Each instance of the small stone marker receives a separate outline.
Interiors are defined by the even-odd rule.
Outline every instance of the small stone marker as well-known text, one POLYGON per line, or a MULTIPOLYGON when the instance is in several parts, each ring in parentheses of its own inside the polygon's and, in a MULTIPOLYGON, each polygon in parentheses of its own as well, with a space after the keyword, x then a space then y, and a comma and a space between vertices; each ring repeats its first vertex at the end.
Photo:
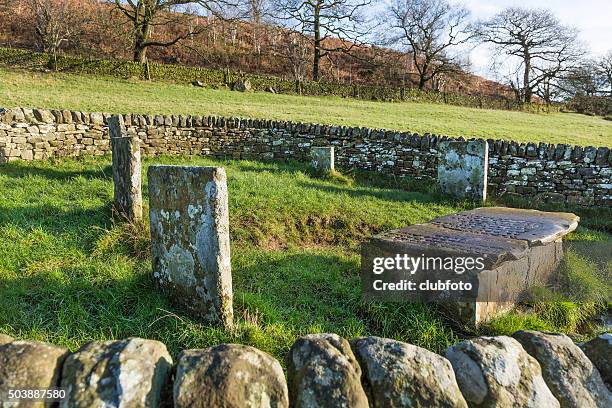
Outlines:
POLYGON ((151 230, 153 273, 162 290, 171 295, 176 302, 184 306, 198 317, 210 324, 220 324, 226 327, 231 326, 233 319, 229 229, 228 198, 225 169, 217 167, 150 166, 148 172, 148 182, 150 198, 150 226, 151 230))
POLYGON ((471 141, 443 141, 438 144, 438 182, 443 193, 459 198, 464 198, 471 199, 477 202, 484 202, 486 198, 488 163, 488 145, 486 141, 482 140, 475 140, 471 141))
POLYGON ((113 115, 108 119, 108 123, 112 152, 112 161, 114 188, 114 208, 130 220, 138 220, 142 218, 141 162, 140 144, 137 136, 132 137, 125 134, 123 118, 119 115, 113 115))
POLYGON ((334 147, 312 147, 311 150, 312 161, 311 162, 313 167, 318 170, 331 171, 335 169, 334 147))

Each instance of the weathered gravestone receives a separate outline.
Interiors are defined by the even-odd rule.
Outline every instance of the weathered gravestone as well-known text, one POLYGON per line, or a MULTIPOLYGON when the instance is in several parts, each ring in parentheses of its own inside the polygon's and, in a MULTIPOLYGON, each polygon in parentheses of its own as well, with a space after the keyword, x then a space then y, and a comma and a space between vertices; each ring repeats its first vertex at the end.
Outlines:
POLYGON ((206 322, 231 327, 233 319, 229 229, 228 198, 225 169, 217 167, 151 166, 148 171, 148 180, 150 199, 150 219, 153 271, 154 277, 163 291, 171 295, 173 299, 206 322))
POLYGON ((486 197, 488 162, 488 145, 486 141, 482 140, 474 140, 470 141, 443 141, 438 144, 438 182, 443 193, 459 198, 464 198, 473 200, 477 202, 484 202, 486 197))
POLYGON ((311 163, 314 168, 318 170, 331 171, 335 170, 334 147, 311 147, 311 153, 312 159, 311 163))
POLYGON ((362 247, 361 274, 364 295, 369 299, 395 301, 431 301, 443 303, 453 311, 453 316, 465 323, 477 324, 511 308, 516 302, 529 299, 529 289, 535 286, 546 285, 554 275, 563 256, 562 237, 577 227, 579 217, 570 213, 557 213, 496 207, 476 209, 438 218, 426 224, 419 224, 377 235, 362 247), (389 268, 380 274, 374 273, 374 266, 378 259, 394 258, 406 256, 421 263, 413 274, 407 268, 390 263, 389 268), (412 289, 398 285, 381 291, 381 280, 388 282, 412 281, 416 285, 412 289), (471 288, 464 290, 443 287, 446 282, 470 284, 471 288))
POLYGON ((108 123, 112 153, 112 163, 114 187, 114 205, 116 210, 130 220, 138 220, 142 218, 141 164, 140 142, 137 136, 128 136, 125 132, 123 118, 119 115, 113 115, 108 119, 108 123))

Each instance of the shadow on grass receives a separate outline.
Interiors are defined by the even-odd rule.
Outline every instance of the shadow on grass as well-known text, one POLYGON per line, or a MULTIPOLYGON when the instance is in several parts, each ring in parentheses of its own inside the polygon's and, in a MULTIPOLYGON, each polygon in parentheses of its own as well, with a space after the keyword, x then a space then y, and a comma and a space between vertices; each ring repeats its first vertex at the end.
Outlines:
POLYGON ((387 201, 395 201, 406 202, 411 201, 425 203, 438 202, 434 198, 429 195, 419 192, 411 192, 399 190, 383 189, 375 189, 357 186, 350 187, 326 185, 318 184, 314 182, 300 182, 297 184, 302 187, 316 189, 324 192, 338 194, 345 194, 353 198, 366 197, 372 197, 387 201))
POLYGON ((0 205, 0 227, 11 226, 23 231, 29 231, 40 228, 45 233, 62 237, 78 249, 87 251, 91 249, 91 245, 100 234, 103 228, 110 226, 112 214, 112 203, 108 201, 106 205, 88 209, 66 209, 51 205, 41 205, 26 207, 4 207, 0 205))
POLYGON ((3 312, 0 318, 0 328, 9 328, 16 336, 29 338, 43 336, 45 341, 66 345, 74 349, 89 341, 134 336, 157 338, 155 331, 149 331, 148 326, 157 318, 156 309, 169 309, 162 295, 156 292, 151 278, 146 273, 131 273, 121 277, 113 276, 110 268, 124 269, 124 266, 115 264, 111 261, 104 266, 101 260, 96 263, 66 266, 48 271, 35 272, 29 276, 20 276, 12 279, 0 278, 0 308, 3 312))
POLYGON ((52 162, 37 162, 31 163, 12 162, 0 165, 0 173, 11 178, 19 178, 31 176, 40 177, 52 180, 61 181, 67 181, 80 176, 89 179, 112 179, 112 165, 107 165, 94 170, 90 169, 86 170, 62 170, 51 167, 52 162), (38 163, 46 163, 46 165, 38 165, 38 163))
MULTIPOLYGON (((417 193, 430 194, 436 191, 431 182, 426 180, 418 179, 407 176, 401 177, 385 174, 374 171, 363 170, 354 168, 342 169, 338 172, 354 182, 353 186, 365 188, 374 187, 384 189, 399 189, 397 190, 417 193)), ((314 179, 321 179, 321 172, 313 168, 309 163, 299 162, 294 160, 284 161, 256 161, 252 160, 251 162, 261 163, 260 167, 248 163, 243 164, 239 161, 231 162, 233 166, 237 167, 240 171, 261 173, 264 172, 277 172, 300 173, 308 176, 314 179)))
POLYGON ((454 340, 452 331, 445 327, 440 317, 429 305, 411 304, 385 306, 366 304, 362 301, 355 260, 328 252, 267 252, 240 248, 233 259, 234 279, 235 329, 229 330, 205 325, 189 315, 156 288, 148 266, 127 264, 110 255, 52 269, 30 270, 28 276, 0 277, 0 331, 22 338, 35 338, 76 349, 88 341, 126 338, 132 336, 161 340, 166 344, 173 355, 186 348, 202 348, 229 342, 253 345, 282 359, 298 335, 319 332, 333 332, 350 339, 366 335, 391 336, 436 350, 442 350, 454 340))

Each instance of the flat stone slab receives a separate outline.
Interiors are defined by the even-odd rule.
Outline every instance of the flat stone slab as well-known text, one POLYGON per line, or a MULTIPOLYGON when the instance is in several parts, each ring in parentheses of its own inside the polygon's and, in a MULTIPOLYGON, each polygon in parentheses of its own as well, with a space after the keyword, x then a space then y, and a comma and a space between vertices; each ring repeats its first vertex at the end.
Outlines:
POLYGON ((434 219, 431 224, 455 231, 471 232, 491 236, 502 237, 526 241, 530 246, 541 245, 555 241, 576 229, 580 218, 573 213, 555 212, 545 212, 541 211, 500 207, 483 207, 434 219))
POLYGON ((371 239, 370 244, 384 248, 391 253, 404 253, 418 256, 423 255, 428 256, 481 256, 485 258, 485 265, 489 268, 493 268, 505 261, 519 259, 525 256, 528 250, 528 245, 525 241, 492 235, 485 235, 481 233, 447 228, 441 225, 432 224, 416 224, 401 229, 393 230, 375 236, 371 239))
POLYGON ((570 213, 559 213, 496 207, 475 209, 437 218, 426 224, 419 224, 385 232, 375 236, 362 246, 361 267, 361 279, 364 296, 370 300, 395 301, 433 301, 451 304, 455 317, 461 321, 476 324, 510 309, 514 303, 532 299, 529 289, 535 286, 544 286, 549 284, 561 261, 563 254, 561 238, 577 227, 579 217, 570 213))

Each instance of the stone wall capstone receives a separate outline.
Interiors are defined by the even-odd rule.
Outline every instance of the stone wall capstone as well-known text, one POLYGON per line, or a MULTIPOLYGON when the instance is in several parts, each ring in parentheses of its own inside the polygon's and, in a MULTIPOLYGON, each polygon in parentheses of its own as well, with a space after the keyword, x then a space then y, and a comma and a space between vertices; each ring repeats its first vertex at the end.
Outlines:
MULTIPOLYGON (((437 179, 438 145, 440 141, 465 139, 435 135, 366 128, 301 123, 284 121, 191 115, 123 115, 128 135, 139 136, 143 155, 175 154, 208 156, 231 159, 293 159, 309 162, 311 158, 311 147, 334 146, 336 165, 342 169, 355 168, 398 176, 407 176, 433 180, 437 179)), ((609 147, 571 146, 566 144, 528 143, 487 139, 489 151, 488 182, 488 194, 494 196, 504 194, 524 197, 545 202, 591 206, 612 206, 612 152, 609 147)), ((0 163, 15 160, 34 160, 55 157, 107 154, 110 150, 107 122, 110 115, 105 113, 89 113, 73 111, 14 108, 0 113, 0 163)))
POLYGON ((7 343, 0 345, 0 407, 29 406, 46 406, 43 400, 14 402, 8 395, 9 389, 60 388, 66 392, 59 407, 103 406, 110 408, 129 407, 277 407, 316 408, 357 407, 425 408, 432 406, 461 408, 497 406, 548 407, 610 407, 610 390, 604 386, 598 372, 585 355, 578 351, 578 368, 567 371, 572 362, 568 350, 577 348, 566 336, 547 333, 530 332, 531 336, 561 339, 560 347, 546 348, 545 352, 533 352, 534 343, 524 347, 525 332, 516 332, 514 336, 478 337, 463 341, 448 348, 443 356, 411 344, 378 337, 360 337, 349 342, 336 334, 310 334, 297 339, 286 356, 287 376, 276 358, 253 347, 239 344, 222 344, 205 349, 183 350, 174 363, 162 342, 137 338, 88 343, 72 354, 66 349, 45 343, 4 338, 7 343), (556 365, 563 368, 555 372, 556 365))

